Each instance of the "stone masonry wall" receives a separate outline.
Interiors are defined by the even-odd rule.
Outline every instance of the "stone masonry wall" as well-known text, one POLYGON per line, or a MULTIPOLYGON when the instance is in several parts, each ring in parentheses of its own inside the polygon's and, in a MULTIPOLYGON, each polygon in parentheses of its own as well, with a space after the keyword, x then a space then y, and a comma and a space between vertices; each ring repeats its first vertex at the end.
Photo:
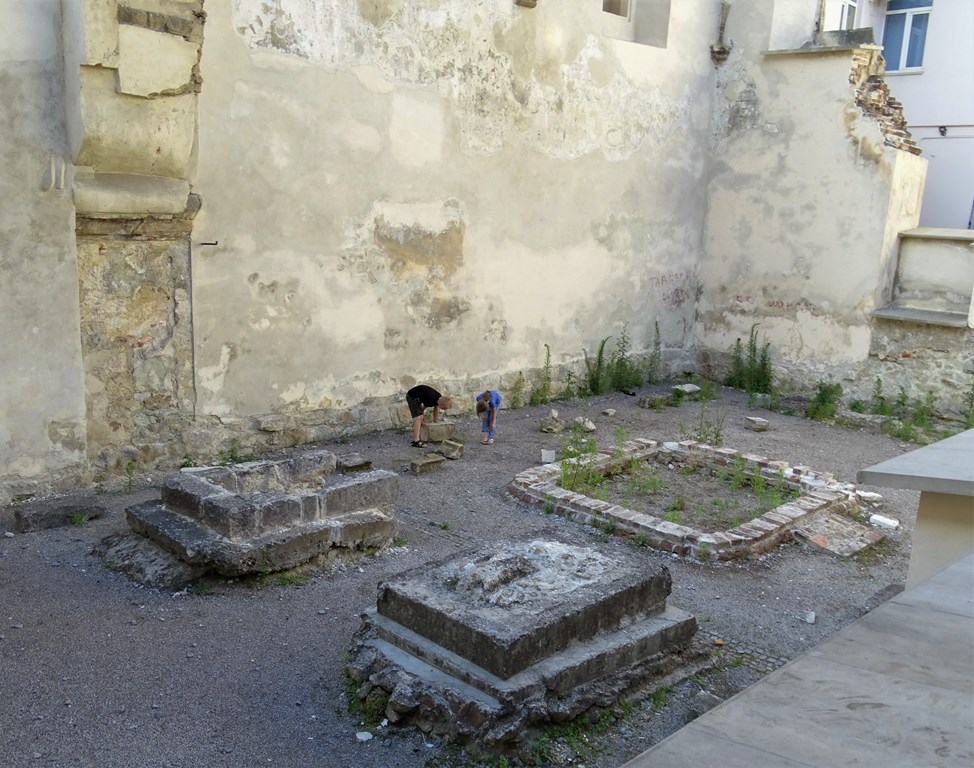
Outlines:
POLYGON ((79 276, 81 307, 81 333, 87 400, 87 443, 93 470, 122 470, 130 460, 141 466, 152 466, 160 461, 173 467, 185 453, 181 433, 192 419, 194 406, 189 281, 189 240, 144 240, 83 236, 78 237, 79 276))

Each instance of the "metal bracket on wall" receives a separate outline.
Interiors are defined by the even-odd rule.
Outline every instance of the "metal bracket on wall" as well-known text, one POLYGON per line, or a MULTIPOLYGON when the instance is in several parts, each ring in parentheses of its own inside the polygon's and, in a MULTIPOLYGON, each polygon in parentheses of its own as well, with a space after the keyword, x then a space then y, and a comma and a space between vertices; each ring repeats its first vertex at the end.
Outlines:
POLYGON ((727 20, 730 10, 730 1, 724 0, 721 3, 719 24, 717 40, 710 48, 712 61, 716 67, 722 64, 728 57, 732 46, 725 44, 724 39, 725 29, 727 20))

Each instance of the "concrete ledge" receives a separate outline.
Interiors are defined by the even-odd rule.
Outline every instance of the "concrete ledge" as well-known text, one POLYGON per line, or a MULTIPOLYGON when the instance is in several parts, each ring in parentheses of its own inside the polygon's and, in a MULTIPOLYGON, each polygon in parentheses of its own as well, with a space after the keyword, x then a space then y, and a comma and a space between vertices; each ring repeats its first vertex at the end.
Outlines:
POLYGON ((950 311, 925 309, 911 307, 890 305, 874 310, 870 315, 875 318, 904 322, 908 322, 920 324, 959 328, 969 328, 967 313, 950 311))
MULTIPOLYGON (((884 487, 924 491, 974 497, 974 428, 937 442, 890 459, 858 472, 857 477, 858 482, 884 487)), ((971 502, 972 524, 974 524, 974 501, 971 502)))
POLYGON ((77 173, 74 179, 74 201, 78 215, 95 214, 135 215, 140 214, 170 215, 177 216, 187 211, 187 202, 191 186, 186 180, 128 174, 108 173, 85 175, 77 173))
POLYGON ((698 768, 702 766, 753 766, 783 768, 806 766, 969 766, 974 755, 971 724, 974 720, 974 649, 969 641, 974 633, 974 555, 968 555, 919 586, 894 597, 798 659, 792 661, 705 714, 626 764, 624 768, 698 768))

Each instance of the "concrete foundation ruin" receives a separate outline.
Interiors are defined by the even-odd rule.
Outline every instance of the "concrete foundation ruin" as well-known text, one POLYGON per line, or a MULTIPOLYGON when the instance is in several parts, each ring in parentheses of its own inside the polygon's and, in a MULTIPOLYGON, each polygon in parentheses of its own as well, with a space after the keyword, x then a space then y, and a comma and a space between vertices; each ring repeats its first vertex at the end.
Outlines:
POLYGON ((364 549, 387 546, 395 536, 394 504, 398 494, 398 477, 394 472, 375 470, 358 456, 343 461, 327 450, 311 451, 292 458, 183 470, 163 483, 160 499, 133 505, 126 510, 129 527, 187 564, 225 577, 287 570, 339 548, 364 549))
POLYGON ((644 558, 545 540, 503 544, 418 569, 379 585, 377 607, 365 614, 354 640, 348 676, 360 684, 357 695, 364 700, 386 698, 385 715, 391 724, 413 725, 477 751, 500 753, 516 751, 530 725, 571 720, 594 709, 614 706, 621 696, 699 657, 691 642, 697 629, 696 618, 667 604, 672 579, 666 567, 648 565, 644 558))

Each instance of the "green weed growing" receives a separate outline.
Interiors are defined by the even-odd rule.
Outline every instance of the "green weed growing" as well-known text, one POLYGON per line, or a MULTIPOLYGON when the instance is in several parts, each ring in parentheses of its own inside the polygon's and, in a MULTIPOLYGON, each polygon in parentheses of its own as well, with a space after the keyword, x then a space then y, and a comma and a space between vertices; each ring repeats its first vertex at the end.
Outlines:
POLYGON ((732 354, 731 370, 725 382, 729 386, 744 390, 749 393, 770 393, 772 389, 772 371, 769 341, 759 346, 757 339, 757 324, 751 326, 746 355, 740 338, 737 338, 732 354))
POLYGON ((662 373, 661 346, 661 339, 659 321, 654 321, 654 340, 652 350, 648 360, 647 369, 647 381, 651 384, 656 384, 661 381, 662 373))
POLYGON ((552 384, 551 351, 549 346, 546 342, 544 345, 546 351, 544 364, 541 370, 539 385, 531 394, 529 401, 530 405, 541 405, 549 403, 552 398, 552 384))

